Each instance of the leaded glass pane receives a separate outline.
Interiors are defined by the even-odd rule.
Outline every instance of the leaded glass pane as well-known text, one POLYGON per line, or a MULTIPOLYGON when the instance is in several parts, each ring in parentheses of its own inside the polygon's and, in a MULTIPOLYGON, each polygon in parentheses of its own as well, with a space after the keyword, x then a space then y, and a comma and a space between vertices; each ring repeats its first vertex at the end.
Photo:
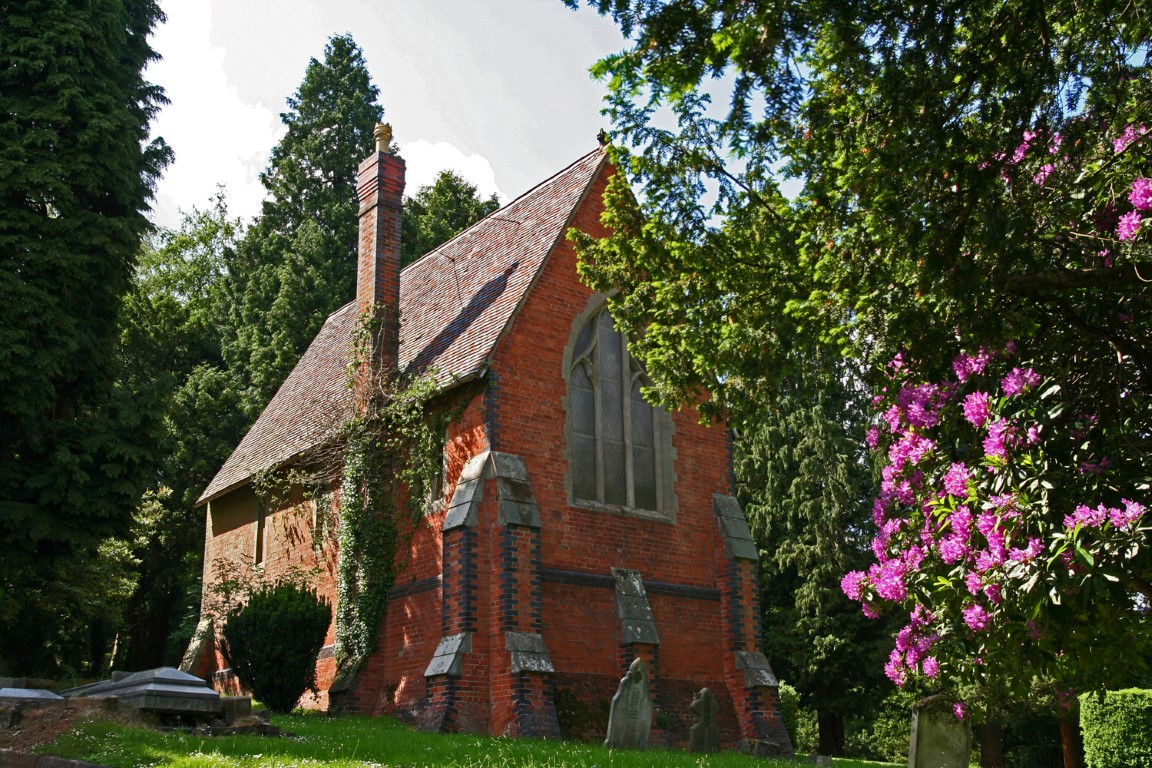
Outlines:
POLYGON ((573 492, 575 498, 596 501, 597 497, 596 468, 596 452, 594 438, 573 434, 571 445, 573 492))
POLYGON ((640 508, 651 510, 657 510, 656 476, 655 469, 655 455, 653 449, 633 446, 633 472, 635 505, 640 508))
POLYGON ((587 374, 584 365, 580 364, 574 369, 572 377, 572 387, 570 400, 572 415, 572 427, 575 432, 590 437, 594 438, 596 433, 595 424, 595 396, 591 381, 587 374))
POLYGON ((604 486, 604 501, 611 504, 626 505, 627 501, 625 474, 625 456, 623 442, 605 441, 601 443, 603 454, 604 486))
POLYGON ((601 379, 606 381, 610 380, 620 382, 622 377, 621 354, 621 335, 614 330, 611 318, 606 311, 600 314, 598 350, 601 379))
POLYGON ((654 445, 653 432, 653 409, 643 398, 640 392, 640 383, 637 379, 633 384, 631 400, 631 434, 633 445, 650 448, 654 445))

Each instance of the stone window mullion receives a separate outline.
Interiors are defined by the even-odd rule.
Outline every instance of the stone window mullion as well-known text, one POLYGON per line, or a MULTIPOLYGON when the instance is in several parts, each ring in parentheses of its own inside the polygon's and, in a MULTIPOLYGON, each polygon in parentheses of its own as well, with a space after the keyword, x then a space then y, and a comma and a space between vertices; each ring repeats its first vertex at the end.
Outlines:
POLYGON ((632 387, 631 363, 626 338, 623 334, 619 334, 621 349, 621 374, 620 378, 621 394, 621 417, 623 424, 626 499, 628 507, 636 507, 635 492, 632 427, 632 420, 631 416, 632 404, 631 392, 632 387))

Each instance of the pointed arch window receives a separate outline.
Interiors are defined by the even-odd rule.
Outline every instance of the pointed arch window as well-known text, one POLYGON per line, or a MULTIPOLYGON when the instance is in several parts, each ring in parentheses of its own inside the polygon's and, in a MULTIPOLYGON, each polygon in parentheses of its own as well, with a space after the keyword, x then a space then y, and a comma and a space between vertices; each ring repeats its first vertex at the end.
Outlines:
POLYGON ((570 347, 567 381, 568 385, 570 484, 573 502, 654 513, 669 513, 673 508, 670 434, 671 421, 666 412, 648 403, 640 393, 647 382, 643 367, 629 355, 626 337, 617 330, 607 310, 602 307, 583 319, 570 347))

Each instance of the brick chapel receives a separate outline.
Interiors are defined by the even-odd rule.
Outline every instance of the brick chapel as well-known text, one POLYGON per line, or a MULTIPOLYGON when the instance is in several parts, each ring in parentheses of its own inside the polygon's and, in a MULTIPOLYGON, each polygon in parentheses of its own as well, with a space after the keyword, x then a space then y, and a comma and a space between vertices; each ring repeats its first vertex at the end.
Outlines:
MULTIPOLYGON (((375 651, 351 680, 335 682, 334 625, 317 662, 318 699, 306 695, 301 705, 398 716, 430 729, 521 736, 594 735, 606 720, 609 701, 634 658, 646 660, 655 712, 651 741, 677 747, 687 743, 692 695, 705 685, 718 697, 721 745, 733 749, 740 740, 768 741, 789 755, 793 749, 779 715, 776 679, 761 649, 757 551, 734 492, 728 431, 720 424, 702 425, 692 408, 670 413, 647 403, 640 394, 646 376, 605 309, 605 298, 579 282, 569 228, 604 237, 602 194, 614 170, 598 148, 401 271, 399 245, 405 165, 383 139, 359 168, 360 226, 356 299, 331 315, 273 399, 200 497, 206 511, 204 590, 207 598, 218 558, 261 569, 269 579, 295 568, 320 569, 319 593, 335 607, 338 554, 335 534, 314 535, 315 514, 301 498, 268 509, 251 482, 258 473, 292 464, 326 442, 356 408, 345 371, 359 314, 381 304, 399 310, 400 336, 384 354, 400 373, 431 372, 456 416, 446 429, 442 488, 403 551, 375 651)), ((237 686, 207 628, 191 645, 182 666, 224 690, 237 686)))

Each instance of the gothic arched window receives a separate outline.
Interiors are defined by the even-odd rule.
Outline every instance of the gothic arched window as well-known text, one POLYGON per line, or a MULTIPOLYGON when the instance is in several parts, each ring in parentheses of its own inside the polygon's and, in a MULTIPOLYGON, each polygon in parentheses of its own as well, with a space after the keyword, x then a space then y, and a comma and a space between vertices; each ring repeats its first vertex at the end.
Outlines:
POLYGON ((666 412, 649 404, 640 393, 646 381, 643 369, 629 354, 625 337, 617 331, 607 310, 602 308, 584 317, 567 356, 570 485, 573 501, 648 512, 669 513, 673 512, 670 434, 671 421, 666 412))

